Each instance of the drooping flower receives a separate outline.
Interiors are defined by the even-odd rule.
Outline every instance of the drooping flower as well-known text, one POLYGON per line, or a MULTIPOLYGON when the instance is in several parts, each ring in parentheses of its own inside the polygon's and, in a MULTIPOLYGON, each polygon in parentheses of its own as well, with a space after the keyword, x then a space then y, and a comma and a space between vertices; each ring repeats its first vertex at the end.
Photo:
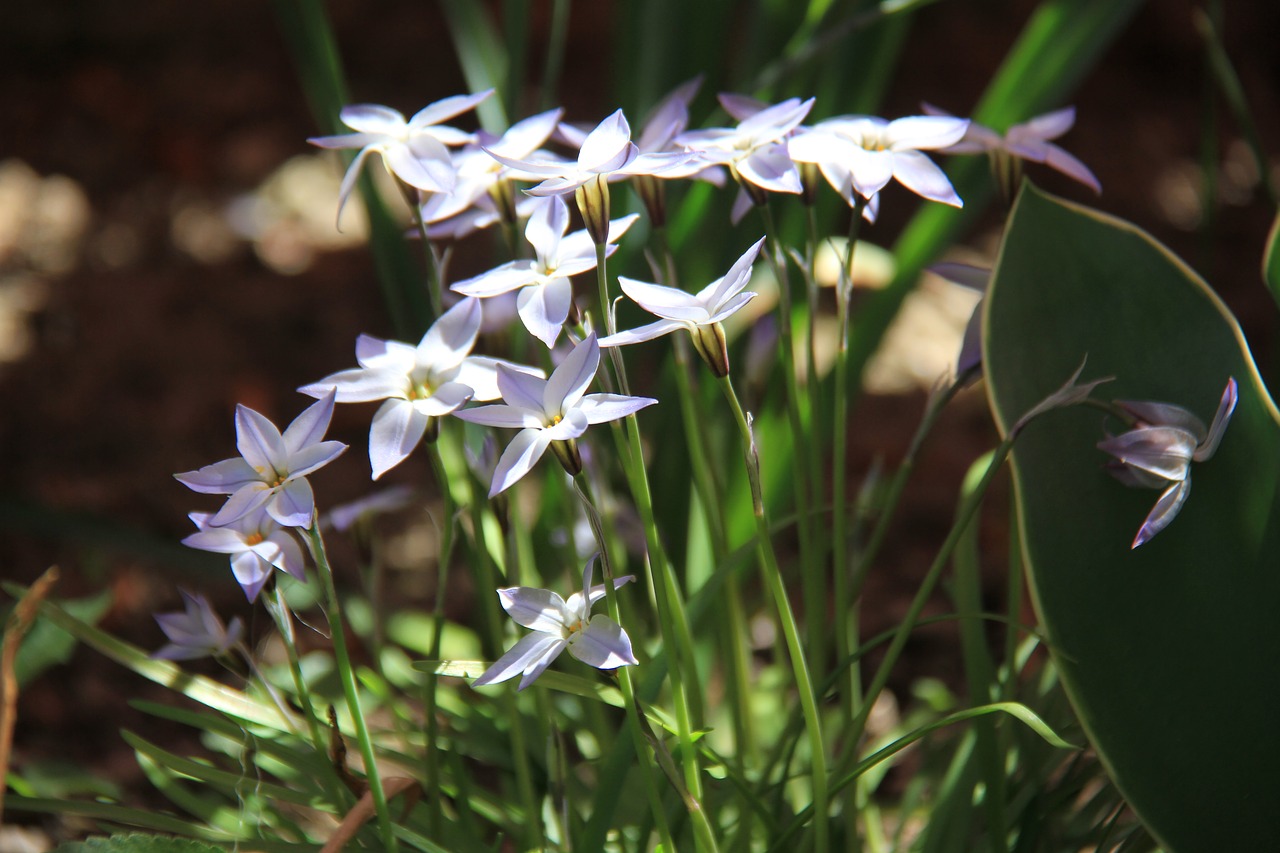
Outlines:
POLYGON ((174 476, 197 493, 230 495, 226 503, 208 522, 213 527, 225 526, 262 508, 281 525, 291 527, 309 527, 314 515, 314 495, 306 476, 334 459, 348 448, 343 442, 322 440, 332 415, 336 392, 332 391, 300 414, 282 434, 264 415, 238 404, 235 417, 239 456, 174 476))
MULTIPOLYGON (((454 284, 450 289, 464 295, 486 298, 517 290, 517 311, 526 328, 549 347, 554 346, 564 324, 571 314, 573 293, 570 277, 596 269, 597 263, 596 244, 584 229, 566 235, 569 225, 569 211, 564 201, 557 196, 540 200, 526 227, 526 237, 535 250, 536 258, 510 261, 480 275, 454 284)), ((606 258, 616 251, 616 242, 638 218, 635 213, 609 222, 606 240, 606 258)))
MULTIPOLYGON (((474 687, 498 683, 522 674, 518 689, 522 690, 530 684, 566 649, 577 659, 598 669, 609 670, 638 663, 625 630, 606 614, 591 615, 592 606, 607 594, 605 585, 591 585, 596 557, 592 557, 586 564, 583 573, 582 591, 571 594, 567 601, 549 590, 527 587, 499 589, 498 593, 503 607, 515 622, 533 631, 518 642, 472 683, 474 687)), ((613 579, 614 590, 635 579, 633 575, 613 579)))
POLYGON ((199 530, 183 538, 183 544, 196 549, 229 555, 233 574, 250 601, 254 601, 270 577, 274 567, 283 570, 301 582, 306 580, 304 559, 297 540, 261 507, 223 526, 212 526, 213 514, 198 512, 188 514, 199 530))
POLYGON ((156 614, 155 619, 170 642, 150 656, 155 659, 186 660, 225 654, 241 640, 245 629, 242 622, 237 616, 227 625, 218 617, 205 597, 180 590, 184 603, 184 612, 156 614))
POLYGON ((729 366, 722 321, 740 309, 757 294, 743 291, 750 280, 752 267, 764 242, 762 237, 736 261, 726 275, 712 282, 695 295, 675 288, 619 277, 621 288, 636 303, 661 319, 647 325, 608 336, 599 342, 602 347, 632 344, 653 339, 683 328, 688 330, 698 351, 717 376, 722 377, 728 375, 729 366))
MULTIPOLYGON (((1073 126, 1075 119, 1075 107, 1066 107, 1012 126, 1003 134, 971 121, 961 141, 942 149, 940 153, 955 154, 988 153, 998 160, 1013 158, 1044 164, 1086 185, 1096 193, 1101 193, 1101 185, 1093 172, 1077 158, 1050 141, 1063 135, 1073 126)), ((929 104, 922 104, 925 114, 937 116, 949 116, 946 112, 929 104)), ((997 161, 997 173, 1002 176, 1007 172, 997 161)))
POLYGON ((1122 434, 1111 436, 1097 444, 1098 448, 1115 457, 1107 466, 1109 472, 1128 487, 1159 488, 1164 490, 1138 532, 1131 546, 1135 548, 1150 540, 1174 519, 1189 495, 1191 462, 1208 460, 1217 449, 1237 401, 1238 391, 1235 378, 1229 378, 1211 425, 1206 429, 1202 421, 1186 409, 1172 404, 1147 401, 1116 401, 1115 405, 1133 418, 1133 427, 1122 434))
POLYGON ((362 104, 344 107, 338 117, 355 133, 309 138, 310 144, 329 149, 360 149, 343 177, 339 195, 338 220, 349 197, 363 162, 372 153, 379 152, 387 169, 405 184, 427 192, 447 192, 454 188, 456 177, 447 145, 463 145, 472 139, 472 134, 439 123, 473 108, 494 93, 492 89, 476 94, 449 97, 430 104, 408 120, 397 110, 382 105, 362 104))
POLYGON ((360 335, 355 348, 359 368, 340 371, 298 390, 316 398, 335 392, 337 402, 352 403, 385 400, 374 416, 370 436, 369 455, 374 480, 401 462, 414 450, 433 425, 433 419, 450 414, 472 399, 493 400, 499 396, 496 375, 497 359, 469 355, 480 330, 482 317, 479 299, 463 299, 440 316, 417 345, 360 335))
POLYGON ((495 470, 489 496, 498 495, 527 474, 550 446, 570 475, 576 475, 582 468, 575 441, 590 425, 620 419, 658 401, 650 398, 603 393, 583 395, 598 370, 600 354, 596 335, 592 333, 578 344, 546 380, 499 365, 497 379, 504 403, 456 411, 453 415, 467 421, 493 427, 516 428, 521 430, 502 453, 495 470))
POLYGON ((869 116, 845 116, 827 120, 794 137, 788 144, 792 160, 816 164, 832 187, 852 205, 854 201, 853 192, 869 200, 894 179, 922 197, 959 207, 962 203, 946 176, 922 151, 944 148, 957 142, 963 135, 968 124, 966 120, 952 117, 914 116, 891 121, 869 116))

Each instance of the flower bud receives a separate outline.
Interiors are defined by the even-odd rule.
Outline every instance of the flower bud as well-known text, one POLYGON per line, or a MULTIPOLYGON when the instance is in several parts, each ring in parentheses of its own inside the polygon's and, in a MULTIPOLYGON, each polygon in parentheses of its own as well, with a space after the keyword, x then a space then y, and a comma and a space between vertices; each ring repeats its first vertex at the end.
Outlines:
POLYGON ((598 246, 607 244, 609 231, 610 196, 607 177, 600 173, 575 189, 575 198, 586 229, 594 242, 598 246))
POLYGON ((728 375, 729 369, 727 346, 723 325, 718 322, 699 326, 690 329, 695 348, 717 378, 722 378, 728 375))

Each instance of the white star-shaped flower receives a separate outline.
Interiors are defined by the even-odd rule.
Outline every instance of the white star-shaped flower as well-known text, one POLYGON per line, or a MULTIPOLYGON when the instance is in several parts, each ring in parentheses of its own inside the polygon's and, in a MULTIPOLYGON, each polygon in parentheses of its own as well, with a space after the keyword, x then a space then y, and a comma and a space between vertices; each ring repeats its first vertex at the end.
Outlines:
MULTIPOLYGON (((517 311, 526 328, 549 347, 554 345, 570 313, 573 293, 570 277, 596 269, 597 263, 596 244, 585 229, 567 234, 570 219, 567 204, 559 197, 550 197, 539 201, 526 226, 526 237, 535 250, 536 258, 508 262, 480 275, 454 284, 450 289, 463 295, 487 298, 517 290, 517 311)), ((616 242, 638 218, 635 213, 609 222, 606 246, 606 258, 616 251, 616 242)))
POLYGON ((231 495, 223 507, 208 520, 210 526, 223 527, 262 508, 281 525, 289 527, 310 527, 314 514, 314 495, 306 476, 334 459, 348 448, 340 441, 322 441, 332 416, 335 394, 333 390, 300 414, 282 434, 265 416, 243 405, 237 406, 235 418, 239 456, 206 466, 198 470, 175 475, 178 480, 199 493, 231 495))
POLYGON ((433 418, 450 414, 472 399, 493 400, 499 396, 496 375, 497 359, 469 355, 480 331, 482 317, 479 299, 464 299, 440 316, 417 345, 360 335, 355 348, 359 368, 340 371, 298 390, 316 398, 335 392, 337 402, 352 403, 386 400, 374 415, 370 436, 369 454, 374 480, 404 460, 422 440, 433 418))
POLYGON ((502 453, 495 470, 489 497, 494 496, 506 490, 529 472, 550 446, 568 471, 576 475, 582 466, 574 442, 590 425, 620 419, 658 401, 650 398, 603 393, 583 395, 598 370, 600 354, 598 342, 593 332, 575 347, 547 380, 512 370, 504 365, 498 365, 497 382, 505 403, 455 411, 453 415, 467 421, 493 427, 516 428, 521 430, 502 453))
POLYGON ((355 133, 309 138, 308 142, 319 147, 331 149, 360 149, 345 173, 339 193, 338 220, 349 197, 362 163, 372 153, 379 152, 387 169, 406 184, 427 192, 447 192, 455 188, 456 176, 447 145, 463 145, 473 139, 472 134, 439 123, 471 109, 491 95, 492 89, 477 94, 454 96, 430 104, 408 120, 397 110, 382 105, 362 104, 344 107, 338 117, 355 133))
POLYGON ((619 277, 621 288, 636 303, 661 319, 648 325, 607 336, 599 341, 602 347, 632 344, 653 339, 683 328, 688 330, 698 350, 717 376, 728 375, 728 365, 721 322, 740 309, 757 294, 743 291, 750 280, 752 267, 764 242, 762 237, 736 261, 726 275, 714 281, 695 295, 675 288, 619 277))
POLYGON ((254 601, 272 573, 273 568, 283 570, 301 582, 306 580, 303 555, 296 539, 261 508, 220 527, 211 526, 212 514, 196 512, 189 515, 199 530, 182 540, 183 544, 196 549, 229 555, 233 574, 250 601, 254 601))
POLYGON ((894 179, 922 197, 959 207, 962 203, 946 176, 922 151, 945 148, 961 139, 969 123, 965 120, 952 117, 915 116, 889 121, 876 117, 847 116, 825 120, 791 139, 788 147, 793 160, 817 164, 827 181, 852 205, 854 192, 868 200, 894 179))
MULTIPOLYGON (((584 567, 582 591, 571 594, 567 601, 554 592, 540 588, 522 587, 499 589, 498 594, 505 611, 521 626, 532 629, 533 633, 522 638, 472 683, 476 687, 502 682, 519 674, 523 675, 518 689, 522 690, 530 684, 566 649, 578 660, 602 670, 637 664, 629 638, 624 629, 607 615, 591 615, 592 606, 607 594, 605 585, 591 586, 595 560, 593 556, 584 567)), ((613 579, 615 590, 633 580, 633 575, 613 579)))

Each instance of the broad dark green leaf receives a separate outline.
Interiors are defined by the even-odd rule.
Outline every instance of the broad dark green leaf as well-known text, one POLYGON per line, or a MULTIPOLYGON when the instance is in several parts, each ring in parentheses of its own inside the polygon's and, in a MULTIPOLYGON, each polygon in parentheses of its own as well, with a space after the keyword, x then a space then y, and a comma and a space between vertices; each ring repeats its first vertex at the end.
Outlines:
POLYGON ((1078 715, 1118 786, 1160 842, 1173 851, 1280 850, 1280 812, 1274 808, 1280 741, 1275 710, 1280 700, 1280 623, 1275 614, 1280 595, 1280 521, 1276 501, 1280 470, 1280 417, 1256 370, 1238 325, 1207 285, 1154 240, 1133 226, 1026 188, 1015 205, 987 302, 985 354, 990 396, 1002 430, 1053 390, 1087 357, 1084 378, 1117 377, 1094 392, 1095 398, 1168 401, 1210 420, 1229 376, 1239 382, 1239 403, 1215 457, 1193 465, 1190 498, 1169 527, 1135 551, 1129 545, 1159 492, 1127 488, 1107 475, 1095 443, 1103 437, 1103 415, 1089 407, 1055 411, 1031 423, 1014 447, 1013 467, 1025 554, 1040 618, 1078 715))

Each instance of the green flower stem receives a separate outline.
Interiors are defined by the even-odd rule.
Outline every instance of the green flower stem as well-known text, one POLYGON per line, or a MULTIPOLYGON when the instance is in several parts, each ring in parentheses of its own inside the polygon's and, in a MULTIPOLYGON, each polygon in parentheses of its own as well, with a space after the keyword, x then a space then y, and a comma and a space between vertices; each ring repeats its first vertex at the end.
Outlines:
MULTIPOLYGON (((793 455, 799 460, 792 470, 799 534, 799 545, 803 591, 806 608, 817 608, 808 614, 811 622, 825 623, 826 579, 818 560, 821 548, 810 497, 813 493, 809 472, 816 467, 810 458, 817 452, 813 442, 804 440, 809 433, 805 428, 795 367, 790 289, 785 257, 770 208, 767 204, 758 207, 765 222, 768 244, 765 254, 776 279, 779 297, 779 341, 786 392, 788 422, 791 434, 793 455)), ((815 654, 820 654, 825 644, 819 643, 814 648, 815 654)))
MULTIPOLYGON (((603 324, 607 335, 613 335, 616 330, 608 289, 606 244, 596 244, 597 262, 597 280, 601 315, 603 324)), ((626 395, 630 395, 619 347, 608 347, 607 349, 619 393, 626 395)))
POLYGON ((320 754, 327 755, 328 747, 315 712, 309 689, 302 674, 297 647, 296 635, 290 613, 282 590, 278 582, 270 585, 270 594, 275 599, 268 608, 276 623, 286 650, 291 672, 298 698, 312 743, 320 754))
POLYGON ((913 471, 924 442, 932 430, 944 408, 970 380, 978 368, 974 368, 958 377, 940 393, 931 398, 905 455, 887 489, 875 527, 867 543, 858 556, 853 569, 849 594, 849 601, 856 601, 859 597, 867 575, 885 540, 903 490, 913 471))
POLYGON ((422 217, 420 205, 415 203, 410 195, 406 191, 406 200, 409 204, 414 222, 418 229, 420 238, 422 244, 427 275, 427 289, 433 315, 438 318, 443 312, 443 280, 440 260, 428 233, 427 225, 422 217))
MULTIPOLYGON (((832 448, 832 561, 835 651, 837 660, 847 660, 856 649, 859 633, 859 613, 851 595, 848 568, 849 540, 846 480, 847 476, 848 385, 850 309, 854 260, 858 235, 866 202, 859 195, 851 214, 845 254, 837 281, 836 294, 839 336, 834 372, 834 386, 832 448)), ((849 720, 861 691, 861 668, 855 664, 846 669, 840 691, 842 718, 849 720)), ((858 793, 856 786, 847 793, 847 809, 852 814, 858 811, 858 793)), ((856 740, 851 740, 848 747, 856 750, 856 740)))
MULTIPOLYGON (((503 641, 501 612, 496 595, 489 594, 490 590, 498 590, 498 580, 489 552, 483 540, 484 504, 476 498, 475 484, 468 476, 456 478, 458 487, 463 490, 463 498, 470 511, 474 542, 467 550, 476 578, 486 630, 484 638, 486 654, 501 655, 503 641)), ((541 820, 541 811, 534 787, 528 749, 516 695, 506 691, 501 699, 509 724, 517 794, 526 814, 524 822, 526 848, 535 849, 541 845, 544 837, 541 820)), ((440 446, 450 435, 441 423, 441 433, 436 442, 427 445, 434 473, 444 498, 446 511, 452 517, 456 505, 451 486, 455 485, 448 472, 440 446)), ((460 449, 450 443, 449 453, 461 453, 460 449)), ((436 625, 443 626, 443 614, 438 614, 436 625)), ((433 647, 431 658, 439 658, 438 648, 433 647)), ((437 595, 437 602, 443 602, 443 595, 437 595)), ((434 738, 430 748, 434 751, 434 738)), ((434 719, 429 724, 434 728, 434 719)))
POLYGON ((337 669, 355 729, 377 818, 384 850, 393 853, 398 850, 398 843, 378 768, 371 738, 360 707, 355 676, 346 644, 341 608, 322 537, 317 525, 313 524, 306 531, 326 597, 326 613, 335 654, 337 669))
POLYGON ((797 624, 789 603, 773 546, 762 490, 758 451, 750 425, 728 376, 720 380, 721 387, 732 410, 743 441, 744 462, 750 487, 757 530, 757 548, 765 581, 773 596, 791 663, 809 740, 814 823, 815 850, 822 851, 829 850, 829 801, 825 745, 813 682, 808 667, 797 624))
POLYGON ((863 698, 863 704, 849 726, 847 740, 851 747, 842 757, 840 769, 836 773, 837 778, 843 777, 858 754, 856 744, 860 739, 871 711, 903 649, 945 567, 949 561, 966 528, 980 507, 989 486, 1010 452, 1017 433, 1012 431, 991 454, 990 461, 980 480, 964 498, 952 527, 921 584, 906 614, 898 625, 892 641, 863 698))
MULTIPOLYGON (((722 563, 729 553, 724 513, 725 503, 721 498, 720 484, 710 463, 690 372, 694 367, 690 352, 690 342, 678 333, 673 338, 677 391, 695 490, 710 532, 713 556, 717 564, 722 563)), ((722 628, 722 636, 729 665, 727 672, 727 689, 732 698, 734 734, 737 747, 734 752, 740 774, 753 763, 758 752, 749 700, 750 668, 747 624, 743 610, 738 575, 732 574, 726 579, 724 600, 726 608, 722 628)), ((666 286, 676 286, 674 259, 667 243, 665 229, 655 229, 654 237, 667 272, 666 286)))
MULTIPOLYGON (((607 611, 616 624, 623 624, 613 583, 615 576, 609 550, 609 543, 600 514, 592 498, 590 485, 585 471, 580 471, 574 478, 574 486, 586 514, 600 553, 607 611)), ((637 701, 629 666, 614 671, 625 699, 626 711, 638 759, 642 766, 651 767, 652 758, 665 752, 665 746, 653 736, 637 701)), ((670 834, 660 796, 651 771, 643 774, 652 811, 664 848, 675 850, 670 834)), ((677 724, 681 731, 682 752, 686 742, 692 746, 692 740, 684 736, 688 724, 687 707, 678 697, 678 691, 673 690, 677 712, 677 724)), ((677 773, 668 769, 668 775, 673 785, 687 802, 690 794, 677 773)), ((700 805, 695 811, 701 814, 700 805)), ((715 849, 713 840, 710 850, 715 849)), ((696 809, 689 808, 692 815, 696 809)))

